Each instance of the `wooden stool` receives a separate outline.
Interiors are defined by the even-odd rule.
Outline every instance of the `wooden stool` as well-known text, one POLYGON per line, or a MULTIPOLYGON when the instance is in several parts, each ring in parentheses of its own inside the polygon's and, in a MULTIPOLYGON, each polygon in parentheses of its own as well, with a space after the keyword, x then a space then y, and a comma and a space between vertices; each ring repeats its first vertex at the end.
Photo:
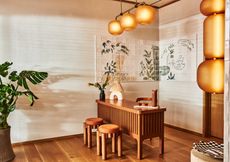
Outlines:
POLYGON ((102 159, 105 160, 106 160, 107 156, 106 142, 107 138, 112 138, 112 152, 115 153, 116 151, 116 144, 117 142, 117 147, 118 157, 121 157, 122 155, 122 131, 120 130, 118 125, 112 124, 106 124, 99 126, 97 133, 97 155, 101 155, 102 152, 102 159))
POLYGON ((84 144, 89 146, 87 147, 90 148, 92 147, 92 129, 97 129, 98 127, 99 126, 103 124, 103 119, 101 118, 87 118, 84 123, 83 126, 84 132, 83 130, 84 134, 84 144))

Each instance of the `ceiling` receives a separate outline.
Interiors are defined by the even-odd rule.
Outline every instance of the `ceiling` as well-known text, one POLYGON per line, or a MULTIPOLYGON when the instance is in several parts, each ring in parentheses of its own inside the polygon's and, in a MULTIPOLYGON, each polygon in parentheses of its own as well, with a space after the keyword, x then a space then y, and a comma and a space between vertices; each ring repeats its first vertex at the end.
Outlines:
MULTIPOLYGON (((157 8, 161 8, 169 5, 178 1, 181 1, 179 0, 137 0, 137 2, 144 2, 148 4, 153 4, 152 6, 156 7, 157 8)), ((136 4, 136 0, 121 0, 124 4, 125 3, 136 4)), ((120 0, 113 0, 114 1, 119 1, 120 3, 120 0)))

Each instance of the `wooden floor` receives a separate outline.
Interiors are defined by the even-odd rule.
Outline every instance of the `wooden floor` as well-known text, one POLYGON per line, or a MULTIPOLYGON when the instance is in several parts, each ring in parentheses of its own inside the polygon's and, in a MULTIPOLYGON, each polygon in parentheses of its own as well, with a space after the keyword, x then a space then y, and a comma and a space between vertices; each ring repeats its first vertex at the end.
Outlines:
MULTIPOLYGON (((41 162, 39 161, 48 162, 102 162, 101 157, 96 155, 95 141, 93 141, 94 146, 91 150, 84 146, 83 141, 83 135, 77 135, 66 138, 60 139, 55 139, 49 140, 42 142, 34 142, 26 144, 18 144, 14 145, 14 151, 16 155, 14 162, 41 162)), ((174 128, 165 127, 165 153, 163 157, 159 157, 158 139, 153 139, 151 143, 150 140, 145 140, 143 148, 143 158, 142 162, 190 162, 190 152, 193 143, 202 140, 214 140, 212 139, 205 139, 201 137, 173 129, 174 128)), ((141 161, 136 159, 136 143, 133 139, 128 136, 124 135, 123 142, 123 157, 119 158, 115 155, 111 154, 111 147, 108 147, 108 162, 134 162, 141 161)), ((221 142, 216 139, 216 141, 221 142)))

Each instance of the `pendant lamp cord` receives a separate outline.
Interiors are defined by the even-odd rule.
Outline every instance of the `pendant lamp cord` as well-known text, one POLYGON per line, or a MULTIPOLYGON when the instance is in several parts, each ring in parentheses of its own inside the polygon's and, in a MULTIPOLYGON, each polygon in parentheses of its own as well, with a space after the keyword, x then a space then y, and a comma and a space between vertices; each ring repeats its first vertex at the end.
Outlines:
POLYGON ((136 0, 135 8, 139 7, 138 6, 138 1, 136 0))
POLYGON ((122 0, 120 0, 120 8, 121 12, 120 15, 123 15, 122 10, 123 12, 122 4, 122 0))

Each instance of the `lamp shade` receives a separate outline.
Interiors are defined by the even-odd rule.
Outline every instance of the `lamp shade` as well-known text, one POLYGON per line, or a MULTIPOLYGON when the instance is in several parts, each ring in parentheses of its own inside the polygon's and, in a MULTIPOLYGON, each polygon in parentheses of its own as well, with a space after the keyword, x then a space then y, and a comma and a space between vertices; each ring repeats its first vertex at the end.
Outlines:
POLYGON ((197 81, 200 88, 206 92, 213 93, 223 93, 224 91, 224 60, 222 59, 217 59, 215 60, 207 60, 201 63, 198 68, 197 73, 197 81))
POLYGON ((117 20, 113 20, 109 22, 108 27, 108 32, 113 35, 119 35, 123 33, 123 28, 121 26, 120 22, 117 20))
POLYGON ((204 22, 204 49, 204 55, 206 59, 215 58, 224 58, 224 53, 225 49, 224 44, 225 46, 225 18, 224 14, 216 14, 207 17, 204 22))
POLYGON ((153 7, 146 5, 142 5, 137 8, 135 13, 137 22, 142 25, 150 24, 154 21, 156 13, 156 11, 153 7))
POLYGON ((120 20, 121 26, 124 30, 129 31, 135 29, 137 25, 136 19, 134 15, 130 13, 125 13, 125 14, 121 16, 120 20))
POLYGON ((225 0, 203 0, 200 5, 200 9, 201 13, 205 15, 206 16, 213 15, 211 14, 218 13, 224 13, 225 11, 225 0))

